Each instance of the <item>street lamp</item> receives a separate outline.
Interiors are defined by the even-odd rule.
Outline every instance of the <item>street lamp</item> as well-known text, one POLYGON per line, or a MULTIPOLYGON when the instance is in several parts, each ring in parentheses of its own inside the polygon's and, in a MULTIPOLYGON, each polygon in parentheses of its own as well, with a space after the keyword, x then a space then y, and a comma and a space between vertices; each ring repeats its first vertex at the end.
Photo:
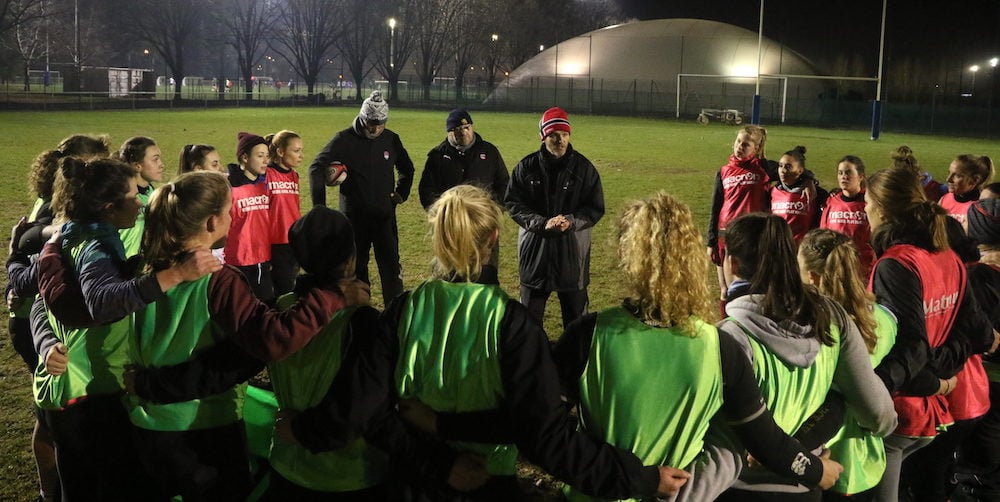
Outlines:
POLYGON ((387 22, 390 29, 390 60, 389 65, 391 69, 394 69, 394 31, 397 23, 395 17, 390 17, 387 22))
POLYGON ((149 49, 143 49, 144 56, 150 58, 147 62, 151 71, 152 71, 154 79, 154 99, 158 87, 157 83, 157 79, 156 72, 153 61, 152 60, 151 53, 149 49))
POLYGON ((488 79, 488 87, 492 90, 495 80, 497 64, 497 58, 496 45, 500 35, 493 33, 490 38, 491 42, 490 48, 489 67, 487 71, 488 79))
POLYGON ((976 75, 979 69, 979 65, 972 65, 969 69, 972 73, 972 81, 970 93, 970 98, 974 93, 975 89, 975 85, 976 75))

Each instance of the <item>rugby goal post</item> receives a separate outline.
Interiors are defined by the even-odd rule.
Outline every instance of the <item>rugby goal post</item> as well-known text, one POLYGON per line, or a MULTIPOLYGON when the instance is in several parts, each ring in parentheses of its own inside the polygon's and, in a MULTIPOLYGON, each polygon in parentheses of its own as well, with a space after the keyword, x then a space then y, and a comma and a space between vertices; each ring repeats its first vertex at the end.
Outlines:
MULTIPOLYGON (((764 79, 776 80, 780 82, 781 88, 780 122, 785 124, 786 116, 788 81, 790 79, 817 80, 852 81, 858 81, 877 82, 879 79, 875 77, 818 76, 814 75, 782 74, 761 74, 759 78, 764 79)), ((681 102, 681 87, 683 78, 700 78, 714 80, 724 80, 728 81, 737 80, 751 80, 755 77, 711 74, 677 73, 677 86, 675 110, 675 118, 680 118, 681 102)))

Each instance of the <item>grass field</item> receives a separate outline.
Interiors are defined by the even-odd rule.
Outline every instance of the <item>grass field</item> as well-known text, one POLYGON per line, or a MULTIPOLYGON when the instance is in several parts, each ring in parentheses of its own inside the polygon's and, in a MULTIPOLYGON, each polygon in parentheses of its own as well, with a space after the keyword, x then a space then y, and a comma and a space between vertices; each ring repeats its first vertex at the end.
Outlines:
MULTIPOLYGON (((224 162, 232 162, 238 130, 264 134, 286 128, 300 132, 306 145, 306 161, 299 171, 303 176, 303 208, 309 208, 306 170, 310 161, 335 132, 349 125, 355 114, 354 108, 282 108, 204 111, 0 113, 0 150, 4 157, 0 167, 1 226, 9 229, 21 215, 27 214, 34 199, 27 186, 27 172, 33 157, 73 132, 110 133, 115 147, 132 135, 146 135, 158 140, 170 173, 176 171, 176 159, 184 143, 206 143, 218 146, 224 162)), ((595 227, 590 294, 592 311, 616 304, 623 293, 614 264, 615 252, 612 242, 612 222, 625 201, 665 189, 690 205, 701 225, 707 224, 713 176, 730 152, 736 129, 731 127, 649 119, 571 115, 573 146, 595 163, 602 177, 607 208, 606 218, 595 227)), ((965 152, 1000 158, 998 143, 966 138, 884 134, 879 142, 869 141, 867 131, 770 126, 767 150, 774 159, 799 144, 808 147, 808 165, 828 188, 834 187, 835 162, 845 154, 859 155, 867 164, 870 173, 888 164, 889 152, 899 144, 910 144, 924 168, 943 181, 951 158, 965 152)), ((34 464, 28 446, 31 422, 30 380, 11 347, 5 323, 0 338, 0 444, 0 500, 34 500, 34 464)), ((476 130, 500 149, 509 168, 538 147, 537 127, 538 114, 523 114, 475 112, 476 130)), ((410 199, 398 208, 401 251, 406 287, 412 287, 428 276, 430 253, 423 211, 417 199, 415 182, 410 199)), ((445 112, 392 109, 388 126, 400 135, 416 165, 418 180, 427 151, 442 141, 445 112)), ((517 295, 516 226, 508 219, 502 234, 501 283, 510 294, 517 295)), ((551 300, 545 325, 551 339, 558 336, 558 301, 551 300)), ((372 299, 378 304, 380 296, 376 291, 372 299)))

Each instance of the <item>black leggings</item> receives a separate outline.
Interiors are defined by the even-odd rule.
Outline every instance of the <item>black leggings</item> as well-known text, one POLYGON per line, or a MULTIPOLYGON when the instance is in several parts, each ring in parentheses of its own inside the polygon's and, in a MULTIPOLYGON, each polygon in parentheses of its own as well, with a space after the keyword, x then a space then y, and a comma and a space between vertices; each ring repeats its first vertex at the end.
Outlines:
POLYGON ((234 423, 208 429, 184 431, 156 431, 139 428, 134 429, 137 449, 142 463, 155 480, 160 491, 171 496, 180 495, 184 501, 233 501, 244 500, 251 490, 252 485, 245 429, 242 420, 234 423))
POLYGON ((141 467, 132 442, 132 427, 119 394, 90 396, 62 410, 45 410, 42 415, 52 432, 57 451, 57 460, 63 501, 104 500, 155 500, 164 499, 154 489, 150 479, 141 467))
POLYGON ((292 250, 290 244, 272 244, 271 249, 271 261, 273 288, 275 297, 279 297, 293 290, 298 273, 299 267, 292 250))
POLYGON ((979 419, 958 420, 943 433, 936 436, 930 444, 914 453, 903 461, 900 480, 900 493, 903 497, 909 491, 914 502, 946 502, 952 490, 948 484, 949 477, 954 472, 956 451, 961 443, 972 434, 979 419))
POLYGON ((35 351, 31 334, 30 321, 27 317, 10 317, 8 325, 12 346, 24 362, 30 375, 33 375, 38 364, 38 356, 35 351))
POLYGON ((240 266, 235 267, 240 270, 248 281, 251 289, 255 296, 261 301, 270 305, 274 304, 275 298, 273 281, 271 275, 271 266, 270 262, 264 262, 256 265, 240 266))

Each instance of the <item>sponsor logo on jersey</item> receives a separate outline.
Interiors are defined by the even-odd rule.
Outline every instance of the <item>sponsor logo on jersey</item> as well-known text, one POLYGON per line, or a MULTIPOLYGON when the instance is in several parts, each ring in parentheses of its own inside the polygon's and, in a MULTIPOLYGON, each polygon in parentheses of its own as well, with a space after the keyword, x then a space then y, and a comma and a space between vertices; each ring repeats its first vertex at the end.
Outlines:
POLYGON ((269 195, 258 195, 242 198, 237 200, 237 208, 243 212, 247 212, 264 209, 264 210, 269 209, 269 195))
POLYGON ((925 300, 923 303, 925 314, 925 318, 928 318, 940 315, 954 308, 957 302, 958 296, 958 292, 943 295, 939 298, 933 299, 929 302, 925 300))
POLYGON ((805 214, 807 209, 806 203, 799 201, 773 201, 771 207, 773 213, 780 214, 805 214))
POLYGON ((722 180, 723 188, 728 189, 740 185, 753 185, 759 183, 762 177, 759 174, 751 172, 741 174, 727 177, 722 180))
POLYGON ((863 210, 855 211, 848 211, 830 211, 828 214, 829 221, 833 223, 858 224, 863 224, 867 222, 867 215, 863 210))

